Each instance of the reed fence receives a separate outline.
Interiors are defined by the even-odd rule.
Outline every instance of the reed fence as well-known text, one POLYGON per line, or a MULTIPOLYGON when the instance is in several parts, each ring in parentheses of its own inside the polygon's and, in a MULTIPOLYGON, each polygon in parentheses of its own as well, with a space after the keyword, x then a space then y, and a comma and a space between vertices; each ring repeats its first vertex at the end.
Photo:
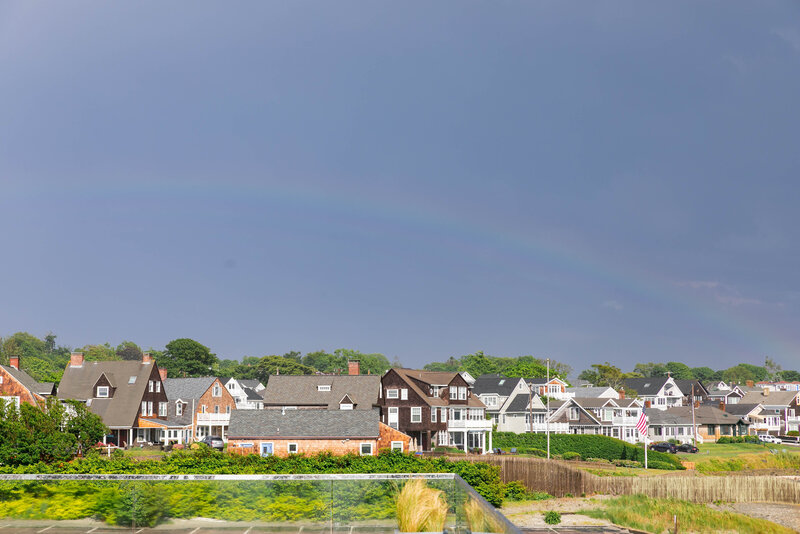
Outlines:
POLYGON ((774 502, 800 504, 800 480, 791 477, 769 476, 701 476, 696 474, 637 477, 623 477, 617 476, 601 477, 576 468, 559 461, 508 456, 491 456, 467 457, 461 456, 453 459, 485 462, 500 466, 502 482, 521 481, 530 491, 543 491, 560 498, 568 494, 579 496, 583 494, 643 494, 657 498, 673 498, 695 502, 725 501, 730 502, 774 502))

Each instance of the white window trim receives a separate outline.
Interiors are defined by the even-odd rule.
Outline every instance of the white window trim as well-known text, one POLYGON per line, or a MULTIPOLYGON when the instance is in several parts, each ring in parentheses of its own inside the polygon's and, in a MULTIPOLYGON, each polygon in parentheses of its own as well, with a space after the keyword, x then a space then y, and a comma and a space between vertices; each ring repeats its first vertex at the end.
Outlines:
POLYGON ((299 447, 298 443, 294 442, 292 442, 287 444, 287 453, 290 454, 297 454, 299 451, 299 447), (294 446, 295 450, 293 452, 292 450, 292 446, 294 446))
POLYGON ((158 415, 161 416, 167 416, 167 410, 168 410, 166 402, 159 402, 158 405, 158 415))
POLYGON ((374 452, 374 450, 373 443, 369 442, 362 442, 359 447, 359 451, 361 456, 373 456, 374 452), (369 452, 364 454, 363 449, 365 445, 369 446, 369 452))
POLYGON ((217 384, 215 384, 212 389, 212 396, 215 397, 221 397, 222 395, 222 388, 217 384))
POLYGON ((389 399, 398 399, 399 397, 399 390, 394 388, 392 388, 386 390, 386 398, 389 399))
POLYGON ((431 410, 431 422, 437 422, 437 410, 434 406, 431 410))
POLYGON ((422 408, 420 407, 411 407, 410 410, 410 422, 413 423, 421 423, 422 421, 422 408), (415 420, 415 410, 416 410, 418 414, 417 418, 419 419, 415 420))
POLYGON ((154 392, 154 381, 150 380, 148 384, 148 388, 149 392, 154 392))
POLYGON ((318 385, 317 387, 317 391, 320 392, 330 392, 331 390, 331 385, 318 385))
POLYGON ((408 400, 408 389, 406 388, 402 388, 401 391, 401 400, 408 400))
POLYGON ((156 392, 159 393, 161 392, 161 383, 162 382, 158 381, 156 383, 156 392))
POLYGON ((353 410, 354 408, 353 404, 351 403, 341 403, 340 406, 340 410, 353 410))
POLYGON ((110 393, 110 389, 109 386, 98 386, 97 389, 97 398, 108 398, 110 393), (105 390, 105 394, 101 394, 101 390, 105 390))
POLYGON ((404 443, 401 441, 392 441, 391 444, 391 450, 399 450, 400 452, 404 452, 404 443), (399 445, 399 449, 395 446, 399 445))

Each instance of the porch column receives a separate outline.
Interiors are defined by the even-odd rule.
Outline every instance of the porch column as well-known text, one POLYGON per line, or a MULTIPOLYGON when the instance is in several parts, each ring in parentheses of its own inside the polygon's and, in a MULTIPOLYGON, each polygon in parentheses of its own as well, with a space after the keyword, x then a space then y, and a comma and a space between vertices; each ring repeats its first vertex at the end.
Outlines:
POLYGON ((464 430, 464 451, 466 454, 469 450, 468 441, 468 431, 466 430, 464 430))
POLYGON ((492 433, 490 430, 489 435, 489 451, 493 451, 492 442, 492 433))

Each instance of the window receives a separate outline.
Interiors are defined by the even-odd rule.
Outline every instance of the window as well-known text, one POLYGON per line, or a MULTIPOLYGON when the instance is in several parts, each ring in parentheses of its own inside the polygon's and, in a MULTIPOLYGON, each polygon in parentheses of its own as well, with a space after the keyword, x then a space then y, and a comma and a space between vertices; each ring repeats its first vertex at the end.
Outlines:
POLYGON ((431 422, 437 422, 437 410, 435 407, 431 409, 431 422))
POLYGON ((219 384, 215 384, 212 391, 212 396, 215 397, 221 397, 221 386, 220 388, 219 384))
POLYGON ((401 441, 392 441, 391 444, 391 450, 396 450, 400 452, 403 452, 403 442, 401 441))
POLYGON ((297 454, 298 452, 298 443, 288 443, 287 450, 288 454, 297 454))
POLYGON ((137 376, 130 376, 128 383, 129 384, 134 384, 136 381, 137 376))
POLYGON ((215 414, 219 414, 220 413, 220 409, 219 405, 215 405, 214 408, 214 412, 215 414))
POLYGON ((142 416, 146 416, 147 414, 147 403, 146 401, 142 401, 141 406, 141 414, 142 416))
POLYGON ((199 413, 206 413, 207 409, 206 405, 201 405, 200 408, 201 408, 201 412, 199 413))
POLYGON ((457 399, 458 392, 456 387, 454 386, 453 386, 449 388, 449 396, 451 400, 453 400, 457 399))
POLYGON ((153 403, 152 401, 148 401, 148 415, 151 416, 153 415, 153 403))
POLYGON ((230 406, 226 406, 226 413, 229 414, 231 413, 231 408, 230 406))
POLYGON ((318 392, 327 392, 331 391, 331 385, 318 385, 317 388, 318 392))
POLYGON ((158 415, 162 417, 168 416, 167 415, 167 402, 159 402, 158 405, 158 415))
POLYGON ((399 397, 399 393, 398 389, 387 389, 386 392, 386 398, 389 399, 398 399, 399 397))
POLYGON ((176 404, 176 414, 177 416, 181 416, 183 411, 183 404, 179 401, 177 401, 176 404))
POLYGON ((447 420, 447 408, 443 407, 441 409, 441 414, 440 421, 442 422, 446 422, 447 420))
POLYGON ((351 403, 341 403, 340 406, 340 410, 353 410, 353 404, 351 403))
POLYGON ((369 456, 373 455, 373 444, 371 443, 361 443, 360 446, 360 454, 363 456, 369 456))
POLYGON ((569 408, 569 419, 572 420, 578 420, 579 418, 579 412, 578 408, 574 407, 570 407, 572 408, 569 408))
POLYGON ((497 403, 497 396, 487 396, 485 399, 485 403, 487 407, 496 407, 497 403))
POLYGON ((459 396, 459 400, 466 400, 467 398, 467 388, 465 387, 460 387, 458 388, 459 396))
POLYGON ((159 381, 155 383, 156 392, 160 393, 161 391, 161 382, 159 381))
POLYGON ((402 389, 401 390, 401 400, 407 400, 408 398, 408 389, 404 388, 402 389))
POLYGON ((411 423, 421 423, 422 418, 421 415, 421 407, 411 407, 411 423))
POLYGON ((234 384, 235 383, 231 382, 227 384, 227 388, 231 391, 235 390, 234 389, 234 384))
POLYGON ((152 380, 148 382, 148 388, 149 392, 153 392, 154 390, 154 380, 153 382, 152 380))
POLYGON ((451 409, 451 419, 454 420, 461 420, 462 418, 462 411, 461 409, 457 409, 453 408, 455 409, 451 409))
POLYGON ((96 397, 101 398, 107 398, 109 395, 109 387, 107 386, 98 386, 97 388, 97 392, 96 397))

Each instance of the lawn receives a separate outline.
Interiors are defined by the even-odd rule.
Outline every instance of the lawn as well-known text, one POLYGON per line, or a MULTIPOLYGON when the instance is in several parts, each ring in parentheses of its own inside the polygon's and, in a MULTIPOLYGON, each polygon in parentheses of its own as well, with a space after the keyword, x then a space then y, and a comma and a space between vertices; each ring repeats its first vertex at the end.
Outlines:
POLYGON ((606 500, 597 508, 578 511, 577 513, 599 519, 604 519, 618 525, 654 533, 671 532, 674 527, 674 519, 677 515, 679 532, 713 533, 723 531, 745 534, 788 534, 795 531, 765 520, 753 518, 732 512, 714 510, 705 505, 670 499, 655 499, 640 495, 629 495, 606 500))
POLYGON ((699 445, 700 452, 695 454, 678 453, 682 460, 695 462, 697 470, 701 472, 736 471, 759 469, 800 469, 800 448, 786 445, 771 444, 767 445, 742 443, 738 444, 722 444, 711 443, 699 445))

